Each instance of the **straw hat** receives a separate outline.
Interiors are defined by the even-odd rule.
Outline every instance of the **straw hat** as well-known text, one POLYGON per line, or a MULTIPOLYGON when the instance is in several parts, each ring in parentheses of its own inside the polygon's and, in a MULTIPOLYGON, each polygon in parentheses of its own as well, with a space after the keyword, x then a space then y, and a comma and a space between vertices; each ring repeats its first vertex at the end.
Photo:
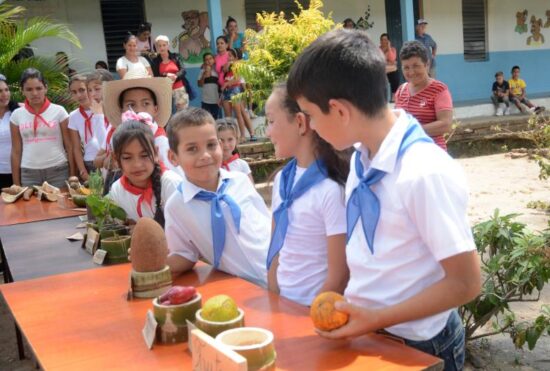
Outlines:
POLYGON ((119 98, 123 91, 133 88, 145 88, 150 90, 155 94, 157 103, 158 111, 156 118, 156 123, 161 127, 165 127, 171 115, 172 109, 172 81, 166 77, 149 77, 141 73, 137 73, 133 71, 128 71, 122 80, 103 82, 103 92, 104 112, 107 118, 113 127, 117 127, 121 122, 122 109, 119 105, 119 98))

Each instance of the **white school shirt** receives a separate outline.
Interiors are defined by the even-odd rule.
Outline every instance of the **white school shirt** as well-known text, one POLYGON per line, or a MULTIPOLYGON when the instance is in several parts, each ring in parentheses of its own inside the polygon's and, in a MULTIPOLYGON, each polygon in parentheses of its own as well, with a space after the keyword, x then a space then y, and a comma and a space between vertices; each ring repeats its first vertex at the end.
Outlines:
MULTIPOLYGON (((346 213, 344 199, 344 189, 333 180, 328 178, 315 185, 300 197, 296 199, 288 210, 289 223, 283 246, 279 253, 279 264, 277 270, 277 280, 281 295, 299 303, 303 305, 309 306, 325 282, 328 272, 328 249, 327 236, 331 236, 346 233, 346 213)), ((281 199, 279 191, 281 183, 281 171, 276 176, 274 181, 272 199, 272 210, 275 211, 281 203, 281 199)), ((293 187, 305 172, 306 168, 297 167, 293 187)))
POLYGON ((251 174, 251 170, 249 165, 245 160, 238 158, 226 165, 229 167, 229 171, 236 171, 241 172, 247 175, 251 174))
MULTIPOLYGON (((125 190, 119 179, 112 186, 108 196, 111 199, 118 205, 125 210, 128 218, 136 221, 140 218, 137 212, 138 201, 140 197, 139 195, 135 195, 125 190)), ((161 181, 161 204, 163 208, 167 201, 174 192, 176 192, 177 187, 182 180, 180 176, 175 171, 167 170, 162 174, 161 181)), ((156 198, 153 196, 151 207, 144 201, 141 206, 142 216, 145 217, 154 218, 156 210, 156 198)))
POLYGON ((124 56, 121 56, 117 61, 116 66, 116 70, 125 69, 127 70, 127 73, 131 71, 137 75, 135 76, 144 76, 148 74, 147 69, 150 65, 146 58, 139 56, 138 58, 138 62, 132 62, 124 56))
MULTIPOLYGON (((81 143, 84 147, 84 161, 93 161, 101 147, 102 142, 105 136, 105 125, 103 119, 103 115, 98 115, 94 114, 91 118, 92 130, 92 137, 88 139, 87 144, 85 141, 86 136, 85 131, 85 120, 78 108, 69 114, 69 122, 68 126, 70 130, 78 131, 80 137, 81 143)), ((89 116, 93 113, 89 109, 84 112, 89 116)))
POLYGON ((11 138, 10 123, 11 111, 6 111, 4 115, 0 120, 0 174, 11 174, 11 149, 12 143, 11 138))
MULTIPOLYGON (((237 233, 229 207, 225 202, 221 200, 221 206, 225 221, 226 230, 224 251, 218 268, 222 271, 243 278, 266 288, 267 282, 266 261, 271 231, 271 216, 266 205, 246 175, 238 172, 230 172, 220 169, 220 177, 219 188, 223 179, 230 179, 225 192, 238 204, 241 210, 240 233, 237 233)), ((211 263, 214 261, 213 241, 211 227, 211 203, 193 199, 203 189, 189 182, 184 175, 181 185, 182 193, 176 191, 168 201, 165 207, 165 231, 170 255, 178 255, 190 261, 195 262, 201 258, 211 263)))
POLYGON ((68 118, 68 114, 62 106, 51 103, 47 110, 40 115, 48 122, 48 126, 41 120, 38 121, 37 132, 35 137, 33 124, 35 115, 31 113, 24 107, 17 108, 12 114, 10 119, 13 124, 18 126, 22 139, 23 148, 20 168, 35 169, 43 169, 63 165, 67 163, 67 156, 64 148, 60 123, 68 118))
MULTIPOLYGON (((444 151, 433 143, 416 142, 397 160, 397 152, 411 117, 402 110, 395 110, 398 119, 384 140, 377 154, 369 161, 367 148, 360 146, 362 164, 366 173, 370 167, 386 171, 386 175, 371 188, 379 199, 381 211, 374 238, 374 254, 369 250, 360 218, 357 223, 347 244, 347 261, 350 271, 350 280, 345 291, 346 298, 354 304, 374 309, 387 307, 404 301, 444 278, 444 271, 439 261, 464 252, 475 250, 475 245, 467 217, 468 188, 462 168, 444 151)), ((445 327, 451 309, 438 314, 386 328, 392 334, 411 340, 427 340, 433 338, 445 327)), ((351 169, 346 186, 346 202, 359 183, 354 164, 356 154, 351 158, 351 169)))

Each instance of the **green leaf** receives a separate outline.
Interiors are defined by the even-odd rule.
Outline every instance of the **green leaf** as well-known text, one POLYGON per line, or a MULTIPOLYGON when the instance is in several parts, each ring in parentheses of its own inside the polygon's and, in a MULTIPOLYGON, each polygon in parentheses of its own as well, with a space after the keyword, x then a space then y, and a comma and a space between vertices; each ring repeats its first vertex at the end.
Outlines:
POLYGON ((526 339, 528 346, 529 350, 533 350, 541 334, 537 329, 533 328, 529 328, 526 332, 526 339))

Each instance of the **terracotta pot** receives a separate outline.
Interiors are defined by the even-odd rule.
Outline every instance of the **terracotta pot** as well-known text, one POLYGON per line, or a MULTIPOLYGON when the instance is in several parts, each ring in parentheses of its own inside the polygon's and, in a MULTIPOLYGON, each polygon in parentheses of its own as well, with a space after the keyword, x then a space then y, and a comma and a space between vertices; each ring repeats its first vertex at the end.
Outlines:
POLYGON ((215 322, 207 320, 202 317, 202 309, 196 312, 195 317, 196 315, 195 325, 200 329, 212 337, 215 337, 222 332, 231 329, 242 327, 244 326, 244 312, 238 307, 239 315, 234 319, 229 321, 223 322, 215 322))
POLYGON ((194 322, 196 312, 201 309, 202 303, 202 297, 198 292, 193 299, 186 303, 175 305, 160 305, 157 298, 153 299, 154 315, 158 325, 156 335, 156 341, 165 344, 171 344, 185 342, 188 340, 187 320, 194 322))
POLYGON ((269 331, 261 328, 247 327, 243 327, 225 331, 216 336, 216 341, 221 343, 238 353, 247 359, 248 371, 260 371, 275 370, 276 353, 274 348, 273 339, 273 334, 269 331))

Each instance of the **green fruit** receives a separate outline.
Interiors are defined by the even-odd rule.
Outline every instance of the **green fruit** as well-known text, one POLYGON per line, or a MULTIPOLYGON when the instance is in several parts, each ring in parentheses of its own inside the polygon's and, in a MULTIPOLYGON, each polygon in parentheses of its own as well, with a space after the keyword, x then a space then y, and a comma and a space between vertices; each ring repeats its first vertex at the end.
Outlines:
POLYGON ((204 304, 202 308, 202 316, 204 320, 215 322, 225 322, 233 320, 239 316, 238 308, 234 300, 230 297, 226 295, 217 295, 207 300, 204 304))
POLYGON ((75 195, 71 197, 75 205, 79 207, 86 207, 86 197, 88 196, 80 195, 75 195))

